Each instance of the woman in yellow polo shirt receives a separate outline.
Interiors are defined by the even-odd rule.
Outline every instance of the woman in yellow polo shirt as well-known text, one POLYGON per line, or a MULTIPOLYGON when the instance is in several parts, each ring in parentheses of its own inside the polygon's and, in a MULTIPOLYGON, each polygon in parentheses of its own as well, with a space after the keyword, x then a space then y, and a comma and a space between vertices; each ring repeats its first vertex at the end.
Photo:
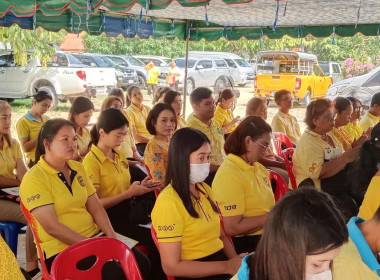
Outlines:
POLYGON ((351 140, 352 141, 361 137, 363 133, 363 131, 359 125, 359 120, 360 120, 363 109, 361 102, 357 99, 353 97, 347 97, 347 99, 351 101, 353 107, 353 111, 351 115, 350 122, 346 125, 342 127, 347 131, 347 132, 351 140))
POLYGON ((163 268, 166 274, 172 276, 177 280, 188 279, 202 279, 217 280, 229 279, 237 270, 240 264, 242 256, 237 256, 232 244, 226 237, 220 227, 220 220, 215 200, 211 188, 203 182, 208 175, 209 171, 210 142, 206 135, 194 128, 182 128, 175 133, 170 142, 167 172, 165 180, 165 188, 158 197, 152 213, 152 224, 157 235, 163 268))
POLYGON ((334 126, 336 115, 333 110, 333 107, 330 100, 326 99, 318 99, 310 103, 306 109, 306 113, 305 122, 308 128, 302 136, 296 147, 293 157, 293 169, 298 186, 311 185, 315 186, 319 190, 323 190, 331 194, 339 205, 347 219, 357 214, 357 206, 353 200, 354 196, 350 184, 350 177, 347 165, 357 159, 359 152, 359 147, 344 151, 340 142, 335 136, 330 133, 334 126))
POLYGON ((22 149, 25 153, 28 167, 31 168, 35 163, 35 154, 37 143, 37 138, 39 133, 42 125, 50 118, 44 114, 51 108, 52 100, 52 96, 47 92, 43 91, 39 91, 34 97, 31 110, 18 120, 16 127, 18 136, 22 149))
POLYGON ((163 103, 157 103, 152 109, 149 114, 146 122, 146 126, 150 134, 155 135, 148 143, 145 152, 144 161, 150 171, 153 180, 164 182, 165 178, 167 162, 169 142, 176 128, 177 122, 175 111, 173 109, 169 104, 163 103))
POLYGON ((333 101, 334 111, 336 115, 334 127, 331 131, 331 135, 332 133, 340 143, 344 150, 346 151, 353 148, 360 146, 368 139, 367 133, 362 134, 358 139, 351 140, 351 137, 343 127, 349 123, 350 123, 351 116, 353 112, 353 107, 351 102, 349 99, 342 97, 338 97, 333 101))
POLYGON ((153 206, 148 195, 154 195, 153 191, 155 186, 160 185, 162 182, 154 182, 147 177, 140 181, 131 182, 128 162, 124 154, 119 152, 118 148, 123 141, 128 129, 128 121, 120 110, 111 108, 102 111, 96 124, 92 127, 91 132, 92 145, 90 151, 83 160, 83 164, 95 188, 101 203, 106 210, 108 216, 115 231, 123 235, 137 240, 141 244, 149 248, 149 252, 148 256, 152 266, 152 278, 154 274, 159 279, 165 276, 162 271, 158 253, 151 236, 149 228, 139 226, 139 224, 145 224, 150 222, 149 214, 153 206), (142 214, 137 212, 142 210, 142 214), (142 217, 136 215, 146 215, 142 217), (142 204, 141 208, 138 204, 142 204))
MULTIPOLYGON (((15 139, 11 138, 10 132, 11 122, 11 116, 12 112, 11 107, 6 101, 0 100, 0 221, 5 221, 18 222, 27 225, 27 221, 22 212, 18 202, 20 198, 11 196, 1 189, 6 190, 7 187, 19 186, 26 172, 26 168, 23 159, 19 143, 15 139)), ((26 269, 30 274, 32 276, 38 272, 38 261, 36 248, 33 239, 33 235, 31 230, 28 225, 26 233, 25 247, 26 251, 26 269)))
POLYGON ((234 117, 231 109, 233 106, 236 99, 236 95, 234 93, 231 89, 224 89, 220 94, 213 119, 219 122, 222 127, 222 131, 224 135, 225 139, 227 139, 228 135, 232 133, 236 127, 237 122, 240 120, 240 116, 234 117))
POLYGON ((36 152, 36 163, 23 178, 20 188, 20 195, 22 202, 31 213, 36 222, 38 235, 41 241, 40 245, 44 253, 46 265, 49 271, 55 257, 66 248, 75 243, 82 241, 95 235, 101 231, 109 237, 116 237, 106 213, 101 205, 91 182, 81 163, 71 160, 77 148, 75 126, 72 122, 62 119, 54 119, 46 122, 40 131, 36 152))
POLYGON ((86 128, 93 114, 94 110, 94 105, 89 98, 80 96, 74 99, 71 107, 69 112, 68 119, 76 125, 76 132, 78 148, 77 147, 77 152, 72 159, 81 161, 88 152, 89 150, 89 144, 91 140, 90 131, 86 128))
POLYGON ((254 251, 260 238, 268 214, 275 202, 274 197, 268 173, 265 167, 258 162, 269 147, 271 142, 271 127, 262 118, 253 116, 248 116, 241 122, 232 134, 228 137, 224 147, 227 157, 218 170, 212 185, 215 196, 224 217, 225 228, 227 233, 232 236, 235 247, 237 253, 248 252, 254 251))
POLYGON ((136 146, 139 153, 143 155, 147 144, 152 136, 146 129, 146 120, 149 113, 150 109, 149 107, 143 104, 143 96, 141 90, 138 86, 133 85, 127 88, 127 104, 129 105, 126 111, 130 124, 130 128, 134 137, 136 141, 136 146))
POLYGON ((182 100, 181 95, 180 93, 176 91, 171 90, 167 92, 164 98, 163 102, 170 105, 174 110, 176 114, 177 120, 177 130, 181 128, 187 127, 186 126, 187 124, 185 120, 181 117, 182 103, 183 103, 182 100))

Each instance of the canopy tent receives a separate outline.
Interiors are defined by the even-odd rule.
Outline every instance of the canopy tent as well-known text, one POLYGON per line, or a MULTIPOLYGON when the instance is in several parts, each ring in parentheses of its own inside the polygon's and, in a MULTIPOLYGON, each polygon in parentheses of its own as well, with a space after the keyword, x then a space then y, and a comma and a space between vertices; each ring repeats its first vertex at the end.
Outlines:
POLYGON ((290 0, 286 1, 264 0, 243 1, 239 0, 90 0, 38 0, 34 1, 16 0, 1 0, 0 5, 0 26, 9 26, 15 23, 26 29, 32 29, 40 26, 49 31, 57 31, 61 29, 75 33, 86 31, 90 34, 99 34, 104 31, 108 36, 116 36, 120 34, 128 38, 138 36, 142 38, 155 37, 172 39, 176 37, 182 40, 186 40, 186 26, 187 20, 191 20, 190 27, 190 40, 195 41, 202 39, 215 40, 225 37, 229 40, 237 40, 243 37, 250 39, 259 39, 263 36, 273 39, 281 38, 285 35, 302 38, 310 34, 316 37, 325 37, 335 34, 339 36, 352 36, 359 32, 367 36, 379 35, 380 27, 380 2, 376 0, 368 0, 364 1, 356 0, 290 0))

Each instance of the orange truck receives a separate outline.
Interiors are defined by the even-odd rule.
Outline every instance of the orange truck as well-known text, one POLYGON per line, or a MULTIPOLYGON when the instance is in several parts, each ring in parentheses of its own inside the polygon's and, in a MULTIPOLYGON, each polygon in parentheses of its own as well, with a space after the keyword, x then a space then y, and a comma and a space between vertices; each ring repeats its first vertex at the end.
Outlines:
POLYGON ((263 51, 258 53, 256 63, 257 74, 254 80, 254 92, 255 96, 264 98, 268 100, 272 100, 275 92, 282 89, 286 89, 290 91, 294 100, 298 103, 308 105, 312 99, 323 98, 332 82, 332 80, 329 76, 325 76, 323 70, 319 67, 316 55, 299 52, 289 51, 263 51))

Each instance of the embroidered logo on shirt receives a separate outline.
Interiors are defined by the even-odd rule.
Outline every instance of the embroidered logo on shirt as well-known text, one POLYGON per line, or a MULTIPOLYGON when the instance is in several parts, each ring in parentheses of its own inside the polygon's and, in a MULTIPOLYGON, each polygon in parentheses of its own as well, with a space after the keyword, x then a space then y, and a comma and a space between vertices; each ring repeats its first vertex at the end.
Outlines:
POLYGON ((314 173, 317 168, 317 164, 315 163, 314 162, 310 168, 309 167, 309 172, 312 173, 314 173))
POLYGON ((222 129, 218 127, 217 130, 217 132, 221 135, 223 135, 222 129))
POLYGON ((171 224, 173 225, 163 226, 158 226, 158 231, 173 231, 175 227, 175 224, 171 224))
POLYGON ((236 209, 236 205, 227 205, 229 206, 224 206, 224 209, 227 210, 235 210, 236 209))
POLYGON ((82 176, 78 176, 77 179, 80 185, 80 186, 85 187, 85 185, 86 185, 84 180, 82 176))
POLYGON ((128 165, 125 161, 121 161, 121 163, 125 169, 128 169, 128 165))
POLYGON ((37 194, 32 196, 28 198, 27 197, 27 202, 30 202, 40 198, 40 194, 37 194))

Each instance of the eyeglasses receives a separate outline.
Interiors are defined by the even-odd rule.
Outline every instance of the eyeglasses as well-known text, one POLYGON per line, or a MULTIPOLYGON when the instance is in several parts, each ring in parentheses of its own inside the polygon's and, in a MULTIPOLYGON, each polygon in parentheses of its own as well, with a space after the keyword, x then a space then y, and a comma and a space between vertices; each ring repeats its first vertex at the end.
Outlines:
POLYGON ((292 98, 285 98, 283 99, 278 100, 281 101, 285 101, 289 102, 292 101, 292 98))
POLYGON ((338 114, 324 114, 323 116, 326 120, 330 121, 334 121, 336 119, 337 115, 338 114))
POLYGON ((363 110, 364 109, 360 106, 358 107, 354 107, 354 111, 357 112, 359 112, 363 110))
POLYGON ((251 137, 252 141, 253 141, 260 145, 263 150, 264 151, 268 149, 270 145, 271 144, 265 145, 256 140, 251 137))

